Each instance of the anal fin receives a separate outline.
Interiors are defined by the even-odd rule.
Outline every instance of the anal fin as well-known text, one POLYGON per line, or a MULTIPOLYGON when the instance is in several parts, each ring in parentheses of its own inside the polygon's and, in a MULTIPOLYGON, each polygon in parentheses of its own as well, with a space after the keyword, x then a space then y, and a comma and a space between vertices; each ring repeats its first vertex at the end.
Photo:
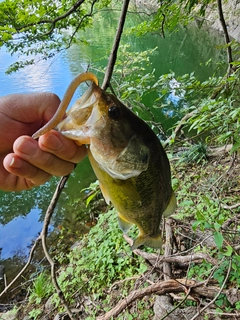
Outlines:
POLYGON ((162 245, 162 238, 160 232, 156 237, 152 237, 139 235, 134 241, 133 245, 131 247, 132 250, 134 250, 141 246, 142 245, 156 249, 161 249, 162 245))
POLYGON ((127 233, 127 232, 133 225, 134 224, 126 220, 118 214, 118 220, 120 229, 125 233, 127 233))

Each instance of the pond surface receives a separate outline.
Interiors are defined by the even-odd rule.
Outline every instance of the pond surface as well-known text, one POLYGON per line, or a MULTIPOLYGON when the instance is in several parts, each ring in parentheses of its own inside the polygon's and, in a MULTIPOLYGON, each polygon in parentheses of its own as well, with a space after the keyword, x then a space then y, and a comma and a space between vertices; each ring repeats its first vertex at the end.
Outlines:
MULTIPOLYGON (((63 52, 50 61, 42 61, 33 66, 26 67, 25 69, 10 75, 5 75, 5 68, 17 59, 8 54, 4 49, 0 49, 0 96, 17 92, 19 93, 43 91, 51 91, 58 94, 61 99, 69 83, 78 73, 85 71, 88 65, 92 66, 91 72, 106 67, 108 57, 114 38, 117 22, 117 16, 108 13, 96 17, 93 28, 85 32, 90 44, 89 46, 75 45, 66 52, 63 52)), ((178 75, 194 72, 202 81, 211 75, 217 64, 224 59, 223 53, 216 50, 216 46, 219 42, 219 38, 215 35, 211 35, 207 30, 198 30, 197 25, 190 28, 181 28, 179 32, 167 34, 165 40, 158 35, 148 36, 137 38, 133 36, 124 36, 122 44, 129 44, 132 51, 140 51, 158 47, 155 53, 151 58, 152 68, 155 68, 158 76, 167 73, 171 70, 178 75), (205 63, 211 59, 211 63, 205 63)), ((44 215, 56 186, 58 179, 54 178, 41 187, 19 193, 5 193, 0 191, 0 261, 21 254, 27 254, 31 244, 41 230, 44 215)), ((73 227, 81 229, 84 221, 88 221, 89 217, 82 199, 84 193, 79 192, 96 179, 86 158, 76 169, 71 176, 56 208, 50 230, 54 230, 67 223, 73 227)), ((85 89, 81 87, 76 93, 73 100, 80 96, 85 89)), ((128 26, 138 18, 129 17, 128 26)), ((97 72, 98 77, 102 78, 102 74, 97 72)))

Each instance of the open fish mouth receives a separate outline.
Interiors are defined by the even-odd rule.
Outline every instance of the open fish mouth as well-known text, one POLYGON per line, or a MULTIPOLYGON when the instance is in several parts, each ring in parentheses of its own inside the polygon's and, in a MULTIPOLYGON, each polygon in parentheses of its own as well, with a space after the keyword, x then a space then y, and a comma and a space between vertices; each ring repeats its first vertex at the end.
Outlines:
POLYGON ((67 113, 67 117, 61 121, 56 128, 59 131, 67 138, 75 140, 78 145, 85 144, 90 145, 89 150, 101 169, 103 170, 113 178, 123 180, 138 176, 142 172, 147 170, 149 162, 149 149, 132 130, 127 119, 111 119, 109 112, 112 106, 120 109, 116 100, 112 100, 111 95, 106 94, 94 81, 80 99, 78 99, 67 113))
POLYGON ((99 99, 101 95, 101 89, 93 82, 88 89, 73 105, 67 113, 67 116, 57 125, 55 129, 61 132, 65 136, 71 139, 77 140, 81 141, 81 144, 89 144, 89 136, 91 135, 91 131, 96 125, 98 121, 102 118, 102 114, 99 109, 98 106, 99 99))
POLYGON ((79 123, 84 123, 89 117, 91 113, 91 105, 93 101, 91 103, 91 97, 94 99, 92 92, 94 89, 96 94, 95 97, 97 100, 97 92, 96 88, 99 88, 101 90, 98 86, 98 80, 94 74, 86 72, 78 75, 70 84, 66 91, 66 92, 55 114, 51 120, 31 136, 35 139, 48 132, 52 129, 57 127, 61 123, 63 118, 67 118, 65 116, 66 111, 75 91, 80 84, 87 81, 91 81, 92 85, 88 91, 78 100, 82 105, 83 109, 86 108, 85 112, 82 113, 79 118, 79 123))

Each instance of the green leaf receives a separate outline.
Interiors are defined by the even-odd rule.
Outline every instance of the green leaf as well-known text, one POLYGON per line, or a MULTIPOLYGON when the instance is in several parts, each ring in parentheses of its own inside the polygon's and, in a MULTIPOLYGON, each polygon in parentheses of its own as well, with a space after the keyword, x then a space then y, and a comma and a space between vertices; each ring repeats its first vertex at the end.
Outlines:
POLYGON ((224 251, 223 255, 224 253, 224 256, 228 256, 228 257, 232 255, 233 251, 233 248, 232 247, 228 245, 227 247, 226 245, 226 249, 228 250, 224 251))
POLYGON ((88 207, 88 206, 91 201, 97 194, 97 192, 96 192, 92 194, 86 199, 86 207, 88 207))
POLYGON ((219 232, 214 232, 214 239, 216 244, 219 250, 220 248, 221 250, 223 243, 223 237, 221 233, 219 232))
POLYGON ((234 143, 232 149, 231 147, 230 154, 231 154, 235 152, 239 149, 240 149, 240 142, 236 142, 238 143, 234 143))

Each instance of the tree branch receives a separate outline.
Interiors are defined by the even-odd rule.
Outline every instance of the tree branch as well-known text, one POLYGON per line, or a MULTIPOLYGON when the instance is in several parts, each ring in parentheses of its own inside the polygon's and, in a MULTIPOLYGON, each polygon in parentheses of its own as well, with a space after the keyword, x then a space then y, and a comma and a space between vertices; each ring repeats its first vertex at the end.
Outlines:
POLYGON ((71 320, 74 320, 74 317, 70 309, 60 288, 57 281, 54 262, 48 252, 46 243, 46 239, 48 231, 49 224, 58 200, 63 189, 70 175, 62 177, 59 182, 57 186, 46 213, 42 230, 40 236, 36 240, 30 252, 28 260, 26 264, 18 274, 8 286, 1 292, 0 297, 7 292, 7 291, 16 281, 24 272, 30 264, 32 260, 34 252, 40 240, 42 241, 42 245, 44 253, 51 267, 51 273, 52 281, 57 292, 58 296, 62 303, 65 308, 68 315, 71 320))
POLYGON ((178 279, 174 280, 173 279, 165 281, 156 283, 145 288, 137 290, 132 291, 128 296, 124 298, 112 309, 104 315, 97 317, 96 320, 108 320, 112 318, 116 319, 116 318, 124 309, 130 305, 135 301, 144 297, 152 294, 163 295, 167 293, 178 293, 183 292, 189 295, 190 291, 194 293, 213 298, 218 292, 219 288, 215 287, 206 287, 204 282, 198 283, 194 281, 185 279, 178 279))
POLYGON ((130 0, 124 0, 121 13, 119 20, 118 28, 116 34, 114 42, 110 56, 105 74, 104 81, 103 79, 102 89, 105 90, 108 88, 110 80, 111 79, 114 68, 115 63, 117 58, 117 54, 120 42, 121 37, 123 30, 128 9, 128 7, 130 0))
POLYGON ((233 62, 232 51, 230 43, 231 42, 230 39, 227 28, 223 13, 222 6, 222 0, 217 0, 217 4, 218 8, 219 18, 221 23, 225 38, 226 44, 228 45, 227 48, 228 56, 229 70, 231 70, 233 69, 232 62, 233 62))
POLYGON ((232 267, 232 259, 230 259, 230 261, 226 276, 220 289, 213 299, 206 305, 200 310, 199 310, 195 316, 194 316, 189 320, 194 320, 198 318, 198 316, 212 304, 214 303, 222 292, 227 281, 232 267))
POLYGON ((55 288, 59 298, 65 308, 68 315, 71 320, 74 320, 74 317, 65 298, 63 293, 58 284, 55 269, 55 264, 50 255, 47 248, 46 241, 47 234, 50 221, 58 200, 63 189, 70 175, 70 174, 66 176, 63 176, 59 182, 51 201, 45 216, 43 228, 40 236, 42 240, 42 245, 44 253, 51 267, 51 274, 52 282, 55 288))
POLYGON ((22 31, 24 29, 37 25, 47 24, 51 24, 52 25, 51 30, 53 30, 57 22, 66 18, 70 15, 77 10, 77 8, 81 6, 81 4, 85 2, 85 0, 77 0, 73 5, 68 11, 52 20, 50 19, 44 19, 40 20, 37 22, 27 24, 18 28, 16 27, 14 28, 18 31, 22 31))
POLYGON ((41 236, 39 236, 35 241, 33 247, 32 245, 31 251, 30 251, 28 260, 24 267, 21 270, 11 282, 11 283, 8 284, 8 286, 6 286, 4 290, 0 293, 0 297, 2 297, 19 278, 25 271, 29 266, 32 260, 34 252, 37 246, 41 239, 41 236))
MULTIPOLYGON (((171 226, 172 220, 173 219, 168 218, 165 223, 166 239, 165 244, 164 257, 166 258, 172 255, 172 242, 173 234, 171 226)), ((164 280, 168 280, 172 278, 172 273, 171 266, 169 262, 165 261, 164 263, 163 261, 163 268, 164 280)))
MULTIPOLYGON (((167 256, 159 255, 152 253, 148 253, 139 249, 135 249, 133 252, 138 255, 149 261, 152 265, 159 266, 164 262, 171 263, 173 263, 181 265, 185 265, 189 264, 189 262, 201 263, 203 259, 214 265, 217 265, 218 263, 217 259, 212 258, 210 255, 200 252, 187 255, 182 255, 186 253, 178 253, 178 255, 167 256)), ((126 240, 131 246, 133 242, 131 238, 126 235, 124 235, 125 240, 126 240)))

